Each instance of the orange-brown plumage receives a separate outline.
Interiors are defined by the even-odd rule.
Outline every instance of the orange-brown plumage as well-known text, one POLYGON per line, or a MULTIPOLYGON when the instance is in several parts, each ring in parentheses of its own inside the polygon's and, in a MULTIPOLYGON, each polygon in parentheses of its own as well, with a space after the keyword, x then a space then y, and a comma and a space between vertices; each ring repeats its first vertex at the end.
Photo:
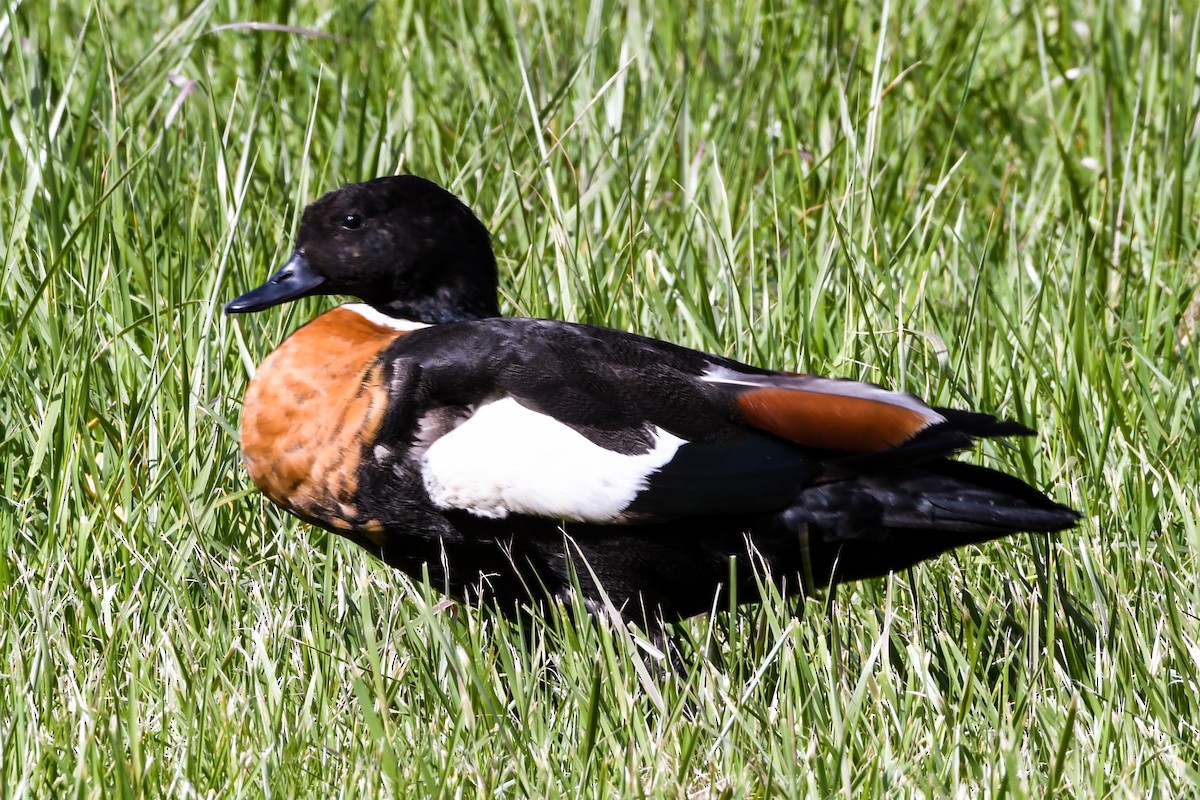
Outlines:
POLYGON ((760 388, 748 391, 738 397, 737 402, 747 421, 754 426, 801 445, 822 449, 856 452, 874 452, 903 444, 931 423, 924 414, 910 408, 874 399, 782 388, 760 388))
POLYGON ((277 503, 312 521, 347 530, 359 523, 355 499, 358 470, 363 449, 373 444, 386 409, 387 393, 382 380, 381 353, 402 333, 371 321, 348 309, 335 308, 296 331, 260 365, 246 393, 241 434, 245 465, 256 485, 277 503))

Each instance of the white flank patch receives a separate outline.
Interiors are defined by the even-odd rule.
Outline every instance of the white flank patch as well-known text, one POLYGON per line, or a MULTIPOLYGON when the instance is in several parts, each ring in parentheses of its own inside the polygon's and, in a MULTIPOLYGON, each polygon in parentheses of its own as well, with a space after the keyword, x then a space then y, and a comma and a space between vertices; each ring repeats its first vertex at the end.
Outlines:
POLYGON ((945 417, 938 413, 916 396, 905 392, 892 391, 869 383, 812 376, 769 375, 765 376, 741 373, 719 365, 712 365, 700 378, 710 383, 753 387, 786 389, 836 396, 869 400, 907 409, 920 414, 932 425, 945 422, 945 417))
POLYGON ((525 408, 509 397, 481 406, 468 420, 433 443, 422 459, 425 488, 434 504, 443 509, 461 509, 485 518, 503 518, 513 513, 575 521, 610 522, 617 519, 646 485, 650 476, 670 460, 685 440, 657 428, 652 449, 644 454, 624 455, 596 445, 581 434, 552 418, 525 408))
POLYGON ((430 324, 400 318, 392 317, 364 303, 351 303, 341 305, 340 307, 357 313, 366 319, 381 326, 404 332, 409 332, 430 326, 430 324))

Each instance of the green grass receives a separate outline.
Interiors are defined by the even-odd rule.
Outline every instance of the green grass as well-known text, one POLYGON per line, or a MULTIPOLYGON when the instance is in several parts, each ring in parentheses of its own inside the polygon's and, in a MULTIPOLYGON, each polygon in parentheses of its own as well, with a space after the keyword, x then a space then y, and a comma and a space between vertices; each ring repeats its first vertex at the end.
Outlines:
POLYGON ((0 11, 0 780, 8 796, 562 796, 1188 796, 1200 780, 1200 461, 1197 77, 1200 19, 1194 4, 1097 2, 1037 3, 722 3, 677 14, 656 3, 313 4, 200 3, 181 13, 146 3, 16 2, 0 11), (868 379, 1037 424, 1041 437, 971 456, 1017 472, 1085 513, 1079 531, 1057 538, 1023 535, 812 600, 799 620, 779 601, 688 622, 684 633, 709 656, 684 680, 665 677, 632 634, 587 620, 538 626, 527 649, 511 627, 482 610, 452 607, 344 542, 291 520, 255 494, 238 462, 239 399, 255 363, 327 299, 234 321, 218 308, 282 263, 304 202, 342 183, 396 171, 423 173, 459 193, 495 232, 507 311, 610 324, 770 366, 868 379), (250 21, 294 26, 290 33, 219 26, 250 21))

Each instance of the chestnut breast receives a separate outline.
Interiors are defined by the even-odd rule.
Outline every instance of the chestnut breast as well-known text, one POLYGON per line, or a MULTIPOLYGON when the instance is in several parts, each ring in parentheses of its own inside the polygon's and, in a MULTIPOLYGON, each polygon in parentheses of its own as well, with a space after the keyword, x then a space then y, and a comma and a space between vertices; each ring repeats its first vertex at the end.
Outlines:
POLYGON ((350 530, 364 523, 355 505, 359 468, 365 453, 374 445, 389 399, 383 376, 382 354, 401 332, 372 321, 350 309, 338 307, 322 315, 295 332, 260 365, 245 395, 241 434, 244 462, 254 482, 272 501, 303 518, 334 530, 350 530))

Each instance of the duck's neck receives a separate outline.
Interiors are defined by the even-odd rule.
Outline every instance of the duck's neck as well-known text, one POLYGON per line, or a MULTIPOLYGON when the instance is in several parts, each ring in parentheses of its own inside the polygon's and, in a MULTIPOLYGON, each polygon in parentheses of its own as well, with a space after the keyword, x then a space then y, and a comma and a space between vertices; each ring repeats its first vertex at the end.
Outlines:
POLYGON ((381 314, 396 319, 403 319, 428 324, 475 320, 499 316, 500 312, 494 296, 448 296, 452 293, 443 290, 434 292, 430 295, 414 299, 410 298, 383 303, 371 303, 372 308, 381 314))

